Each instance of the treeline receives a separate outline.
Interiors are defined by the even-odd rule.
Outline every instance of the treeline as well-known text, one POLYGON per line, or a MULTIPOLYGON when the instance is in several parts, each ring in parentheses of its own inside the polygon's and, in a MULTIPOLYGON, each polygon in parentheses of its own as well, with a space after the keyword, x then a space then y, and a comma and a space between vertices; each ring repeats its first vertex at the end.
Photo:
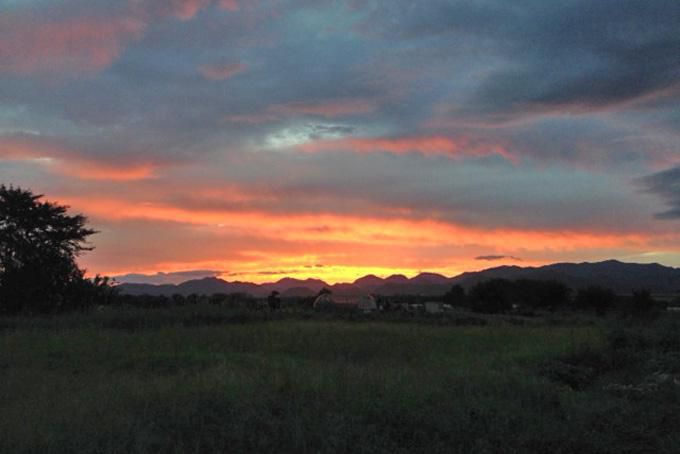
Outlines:
POLYGON ((628 297, 617 295, 613 290, 598 286, 592 286, 574 291, 562 282, 551 280, 537 280, 523 279, 512 281, 504 279, 493 279, 474 284, 467 293, 461 285, 454 285, 444 296, 444 302, 453 306, 465 307, 477 312, 486 313, 527 312, 539 310, 571 310, 592 311, 599 315, 604 315, 611 309, 622 310, 633 315, 646 315, 662 308, 661 304, 653 299, 650 291, 645 289, 635 290, 628 297))
POLYGON ((257 309, 261 304, 261 300, 245 293, 236 293, 230 294, 218 293, 210 295, 188 294, 190 295, 174 294, 170 296, 160 295, 132 295, 116 293, 116 295, 111 302, 115 306, 124 306, 144 308, 162 308, 170 306, 188 306, 202 304, 218 305, 220 306, 257 309))

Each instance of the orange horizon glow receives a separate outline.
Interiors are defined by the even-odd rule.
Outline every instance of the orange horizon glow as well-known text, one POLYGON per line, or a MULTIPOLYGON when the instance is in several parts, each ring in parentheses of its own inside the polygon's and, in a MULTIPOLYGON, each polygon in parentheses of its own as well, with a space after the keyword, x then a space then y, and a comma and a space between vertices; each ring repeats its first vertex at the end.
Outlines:
MULTIPOLYGON (((450 277, 466 271, 475 271, 504 264, 516 264, 524 266, 539 266, 552 262, 545 259, 516 259, 511 256, 535 253, 614 249, 636 251, 648 248, 652 238, 641 232, 616 233, 603 231, 545 230, 528 230, 504 228, 479 228, 429 219, 416 220, 403 217, 386 218, 328 213, 277 214, 264 211, 188 209, 156 203, 132 203, 119 199, 66 197, 63 201, 99 222, 125 223, 130 222, 161 222, 184 226, 196 235, 209 235, 209 244, 177 245, 173 253, 174 261, 158 260, 146 265, 97 267, 99 272, 108 275, 170 273, 196 269, 219 270, 218 276, 228 281, 271 282, 287 277, 300 279, 315 278, 330 283, 351 282, 370 273, 384 278, 395 273, 412 277, 422 272, 434 272, 450 277), (480 261, 468 256, 440 255, 416 257, 421 252, 473 247, 508 255, 505 259, 496 261, 480 261), (224 239, 234 236, 242 237, 244 242, 236 248, 224 239)), ((233 196, 239 199, 248 196, 237 192, 233 196)))

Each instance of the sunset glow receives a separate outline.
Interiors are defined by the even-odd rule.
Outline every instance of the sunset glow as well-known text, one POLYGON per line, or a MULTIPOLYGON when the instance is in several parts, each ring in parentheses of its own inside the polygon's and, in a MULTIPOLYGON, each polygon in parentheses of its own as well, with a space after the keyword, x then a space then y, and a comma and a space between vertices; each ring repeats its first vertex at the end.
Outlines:
POLYGON ((512 8, 505 2, 451 2, 359 1, 317 2, 228 0, 0 2, 0 183, 28 188, 87 216, 100 233, 91 238, 95 249, 79 258, 88 273, 113 275, 191 272, 232 280, 267 282, 286 277, 323 279, 330 283, 349 282, 368 274, 413 276, 424 271, 450 275, 501 265, 536 266, 553 262, 616 259, 680 266, 680 155, 677 29, 671 15, 652 5, 634 7, 640 26, 631 29, 625 15, 611 14, 611 2, 553 2, 538 11, 522 4, 512 8), (646 23, 654 23, 654 32, 644 33, 646 23))

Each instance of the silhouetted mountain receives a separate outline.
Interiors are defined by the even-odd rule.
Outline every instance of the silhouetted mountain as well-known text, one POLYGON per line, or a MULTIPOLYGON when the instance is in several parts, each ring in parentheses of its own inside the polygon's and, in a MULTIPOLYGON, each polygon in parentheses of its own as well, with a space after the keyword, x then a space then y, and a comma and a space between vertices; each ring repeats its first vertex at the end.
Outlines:
POLYGON ((339 283, 329 287, 333 294, 341 296, 357 296, 364 295, 369 293, 373 293, 373 291, 353 284, 343 283, 339 283))
POLYGON ((355 286, 370 292, 372 292, 379 287, 384 284, 385 280, 372 274, 356 279, 353 284, 355 286))
POLYGON ((316 293, 317 293, 324 287, 328 287, 328 284, 321 280, 309 278, 304 280, 302 280, 291 278, 284 278, 274 283, 262 284, 262 287, 271 288, 272 291, 275 290, 282 292, 292 288, 300 288, 304 287, 309 289, 316 293))
POLYGON ((440 274, 434 273, 421 273, 408 281, 412 284, 427 285, 437 285, 448 284, 451 279, 444 276, 440 274))
POLYGON ((281 292, 281 297, 313 297, 319 293, 307 287, 291 287, 281 292))
POLYGON ((680 293, 680 269, 654 264, 625 263, 614 260, 592 263, 560 263, 537 267, 500 266, 477 272, 467 272, 452 278, 433 273, 422 273, 410 279, 402 275, 393 275, 384 279, 370 274, 349 283, 341 283, 330 285, 320 279, 300 279, 285 278, 273 283, 257 284, 246 282, 229 282, 213 277, 188 281, 178 285, 122 284, 117 287, 124 293, 138 295, 142 294, 161 295, 184 294, 247 293, 257 297, 263 297, 275 290, 281 292, 282 296, 314 296, 325 286, 337 295, 352 296, 373 293, 384 295, 408 294, 413 295, 443 295, 454 283, 469 287, 479 282, 494 278, 519 279, 558 280, 576 289, 592 285, 610 288, 619 293, 628 293, 634 289, 646 288, 655 293, 680 293))
POLYGON ((451 283, 460 284, 467 288, 478 282, 493 278, 555 280, 560 281, 573 288, 578 289, 593 285, 610 288, 619 293, 628 293, 635 289, 647 288, 656 293, 673 293, 680 292, 680 269, 665 266, 658 264, 647 264, 625 263, 614 260, 592 263, 559 263, 538 267, 503 266, 476 272, 464 273, 452 279, 451 283))
POLYGON ((405 276, 400 274, 389 275, 385 280, 384 279, 385 283, 397 284, 402 283, 408 283, 409 279, 405 276))

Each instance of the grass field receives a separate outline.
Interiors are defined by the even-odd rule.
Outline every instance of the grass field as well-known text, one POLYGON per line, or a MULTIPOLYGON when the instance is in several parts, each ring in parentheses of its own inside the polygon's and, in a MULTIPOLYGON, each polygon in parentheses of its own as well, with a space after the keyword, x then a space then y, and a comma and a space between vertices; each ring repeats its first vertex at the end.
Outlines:
MULTIPOLYGON (((651 343, 633 342, 630 332, 622 334, 621 358, 612 357, 612 337, 599 323, 533 323, 518 325, 500 321, 481 326, 466 326, 370 321, 303 320, 293 317, 265 321, 262 317, 219 317, 223 308, 179 308, 172 310, 113 310, 48 319, 0 319, 0 452, 393 452, 679 452, 678 387, 666 378, 650 391, 631 391, 626 384, 642 382, 654 371, 679 366, 675 345, 656 355, 651 343), (662 366, 648 366, 656 358, 662 366)), ((640 339, 650 337, 639 330, 640 339)))

